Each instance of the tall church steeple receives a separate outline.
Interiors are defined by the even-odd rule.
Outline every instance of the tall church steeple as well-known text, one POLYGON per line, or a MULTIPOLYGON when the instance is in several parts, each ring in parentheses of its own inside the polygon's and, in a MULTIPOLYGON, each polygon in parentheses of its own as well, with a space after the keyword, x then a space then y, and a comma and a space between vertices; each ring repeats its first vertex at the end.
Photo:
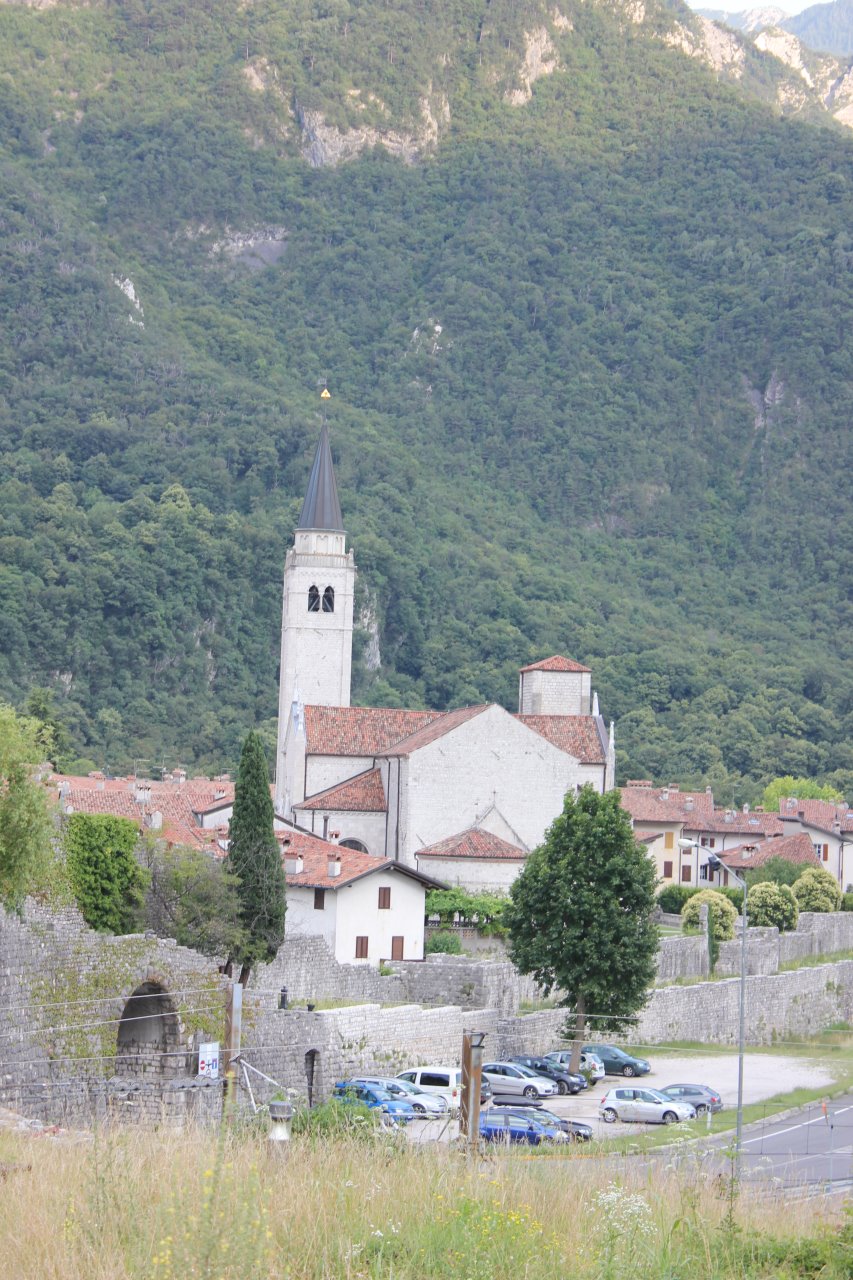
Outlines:
POLYGON ((277 757, 276 762, 276 813, 288 818, 291 805, 302 798, 297 757, 304 752, 304 733, 299 743, 301 721, 297 704, 349 706, 350 696, 355 568, 352 550, 348 553, 327 428, 324 420, 293 545, 287 553, 284 572, 277 757))

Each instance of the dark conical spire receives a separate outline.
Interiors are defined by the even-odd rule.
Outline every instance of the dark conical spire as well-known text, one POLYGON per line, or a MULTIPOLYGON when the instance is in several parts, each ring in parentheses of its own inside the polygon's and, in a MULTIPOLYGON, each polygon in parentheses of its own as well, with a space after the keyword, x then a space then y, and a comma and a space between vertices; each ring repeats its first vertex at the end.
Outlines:
POLYGON ((340 532, 344 529, 328 435, 327 427, 324 421, 314 459, 307 490, 297 528, 340 532))

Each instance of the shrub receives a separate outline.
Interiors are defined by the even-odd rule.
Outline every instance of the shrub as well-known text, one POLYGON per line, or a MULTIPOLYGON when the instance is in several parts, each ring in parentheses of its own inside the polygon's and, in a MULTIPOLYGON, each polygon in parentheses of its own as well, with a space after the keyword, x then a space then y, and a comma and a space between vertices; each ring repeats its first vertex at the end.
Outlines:
POLYGON ((750 887, 747 900, 748 923, 753 925, 762 926, 775 926, 781 931, 796 929, 799 911, 798 903, 790 886, 777 884, 772 882, 762 882, 750 887))
POLYGON ((843 894, 841 906, 841 911, 849 911, 853 912, 853 891, 849 890, 843 894))
POLYGON ((69 877, 75 898, 86 923, 95 930, 120 934, 130 932, 137 926, 147 877, 133 854, 139 836, 135 823, 128 819, 105 814, 74 814, 67 821, 64 839, 69 877))
POLYGON ((743 890, 738 888, 728 887, 720 887, 718 891, 733 904, 738 914, 742 914, 743 900, 743 890))
POLYGON ((427 938, 425 946, 425 954, 452 954, 457 955, 462 954, 461 940, 457 934, 449 930, 438 930, 427 938))
POLYGON ((300 1107, 295 1110, 292 1123, 293 1135, 328 1138, 344 1136, 361 1141, 373 1141, 377 1136, 380 1114, 360 1102, 347 1102, 333 1098, 312 1109, 300 1107))
POLYGON ((682 927, 697 928, 700 922, 700 907, 707 902, 712 929, 712 935, 716 941, 725 941, 733 939, 735 922, 738 914, 734 906, 725 895, 713 890, 702 890, 691 897, 681 910, 682 927))
POLYGON ((697 888, 684 886, 676 884, 671 884, 662 889, 657 896, 657 902, 661 910, 667 913, 679 914, 687 901, 699 891, 697 888))
POLYGON ((842 894, 839 886, 832 874, 819 867, 809 867, 793 885, 793 892, 798 902, 800 911, 819 912, 828 913, 838 911, 841 906, 842 894))

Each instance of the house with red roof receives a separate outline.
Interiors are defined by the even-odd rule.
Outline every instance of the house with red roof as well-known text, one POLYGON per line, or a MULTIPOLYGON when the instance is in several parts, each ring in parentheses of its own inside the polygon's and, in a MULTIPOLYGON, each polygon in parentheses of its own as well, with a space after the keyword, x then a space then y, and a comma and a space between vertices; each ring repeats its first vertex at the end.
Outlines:
POLYGON ((790 797, 780 800, 778 815, 786 835, 801 832, 809 836, 821 865, 835 876, 843 890, 853 889, 853 812, 846 802, 837 803, 823 800, 790 797))
POLYGON ((338 845, 288 825, 279 831, 287 888, 287 928, 290 934, 322 936, 339 963, 361 962, 375 966, 390 960, 420 960, 424 958, 425 894, 429 889, 446 887, 443 882, 405 864, 338 845))
POLYGON ((590 668, 566 656, 554 655, 520 667, 517 712, 492 703, 445 710, 357 707, 349 706, 354 559, 347 547, 328 437, 323 428, 294 540, 285 562, 275 794, 276 817, 324 839, 336 835, 342 846, 412 868, 445 866, 449 882, 478 886, 507 885, 563 807, 565 795, 589 782, 601 792, 613 787, 615 768, 614 730, 601 717, 590 668))

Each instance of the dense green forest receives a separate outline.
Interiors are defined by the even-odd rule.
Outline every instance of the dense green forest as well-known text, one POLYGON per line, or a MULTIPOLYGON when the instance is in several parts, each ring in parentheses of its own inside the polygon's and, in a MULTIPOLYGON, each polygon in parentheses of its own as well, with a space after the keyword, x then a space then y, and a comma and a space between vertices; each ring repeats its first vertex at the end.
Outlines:
POLYGON ((247 728, 274 728, 282 570, 318 433, 318 384, 328 377, 332 437, 343 507, 359 570, 360 612, 378 621, 382 668, 356 663, 355 700, 444 707, 488 699, 514 706, 517 665, 555 651, 590 663, 605 715, 618 719, 619 774, 713 784, 721 801, 751 799, 773 774, 814 775, 853 791, 850 428, 853 339, 853 140, 842 130, 784 119, 654 38, 677 9, 650 9, 643 27, 624 22, 618 6, 566 0, 557 11, 534 0, 312 0, 232 6, 221 0, 130 0, 41 10, 0 6, 0 697, 22 706, 34 687, 49 688, 78 766, 233 768, 247 728), (418 135, 426 104, 441 128, 412 164, 376 146, 334 168, 308 165, 299 119, 418 135), (515 106, 526 35, 544 24, 561 64, 515 106), (118 286, 131 280, 138 306, 118 286))

